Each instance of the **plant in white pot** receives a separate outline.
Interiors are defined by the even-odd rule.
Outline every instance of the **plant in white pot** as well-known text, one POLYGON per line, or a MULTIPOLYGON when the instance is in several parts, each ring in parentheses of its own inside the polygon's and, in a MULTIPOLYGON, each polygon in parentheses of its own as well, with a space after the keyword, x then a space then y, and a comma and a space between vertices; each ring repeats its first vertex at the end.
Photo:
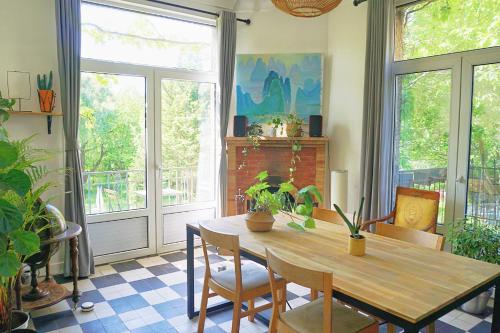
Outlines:
POLYGON ((364 197, 363 197, 360 204, 359 209, 357 214, 356 210, 353 215, 352 221, 349 220, 341 209, 338 205, 334 204, 335 209, 340 215, 348 227, 350 232, 348 244, 348 250, 349 254, 356 256, 362 256, 365 254, 366 244, 366 240, 364 236, 360 234, 360 232, 362 225, 362 219, 361 217, 363 209, 364 201, 364 197))
MULTIPOLYGON (((474 216, 469 218, 456 220, 450 227, 447 234, 447 239, 451 246, 451 253, 494 264, 500 264, 500 226, 497 224, 490 224, 486 221, 482 221, 474 216)), ((484 292, 467 302, 463 304, 461 308, 465 311, 474 314, 480 314, 486 309, 487 303, 492 293, 490 290, 484 292)), ((500 296, 497 289, 496 297, 500 296)))

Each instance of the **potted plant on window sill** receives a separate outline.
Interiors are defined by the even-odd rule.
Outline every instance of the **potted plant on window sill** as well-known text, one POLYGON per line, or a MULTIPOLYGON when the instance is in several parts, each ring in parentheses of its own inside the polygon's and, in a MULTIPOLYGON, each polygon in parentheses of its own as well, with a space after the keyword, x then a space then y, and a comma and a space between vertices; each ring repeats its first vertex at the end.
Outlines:
MULTIPOLYGON (((470 218, 456 220, 451 226, 448 232, 447 237, 451 247, 451 253, 494 264, 500 264, 500 226, 489 225, 486 221, 482 221, 475 217, 468 217, 470 218)), ((473 314, 479 314, 484 312, 487 306, 487 303, 492 294, 491 289, 480 294, 462 305, 461 308, 466 312, 473 314)), ((500 296, 497 292, 496 298, 500 296)))
POLYGON ((334 204, 335 209, 340 215, 348 227, 350 232, 348 243, 348 254, 355 256, 361 256, 365 255, 366 247, 366 240, 364 236, 360 234, 360 230, 362 226, 362 219, 361 217, 363 209, 364 201, 364 197, 362 197, 358 212, 358 217, 356 210, 353 215, 352 221, 349 220, 341 209, 338 205, 334 204))

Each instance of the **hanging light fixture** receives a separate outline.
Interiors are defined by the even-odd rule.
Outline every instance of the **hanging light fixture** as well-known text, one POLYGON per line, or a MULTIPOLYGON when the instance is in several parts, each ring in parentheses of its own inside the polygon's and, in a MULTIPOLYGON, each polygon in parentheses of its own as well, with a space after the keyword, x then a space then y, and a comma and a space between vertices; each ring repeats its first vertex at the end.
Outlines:
POLYGON ((301 17, 314 17, 319 16, 328 12, 332 10, 339 5, 342 0, 271 0, 276 7, 284 12, 294 16, 301 17))

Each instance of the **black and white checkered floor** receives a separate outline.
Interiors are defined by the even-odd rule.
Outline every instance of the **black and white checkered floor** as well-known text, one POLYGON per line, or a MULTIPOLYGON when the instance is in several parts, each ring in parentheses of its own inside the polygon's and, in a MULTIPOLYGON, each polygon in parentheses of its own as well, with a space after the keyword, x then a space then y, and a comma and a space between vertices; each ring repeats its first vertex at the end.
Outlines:
MULTIPOLYGON (((188 319, 186 313, 187 300, 186 275, 186 252, 174 252, 172 253, 96 267, 96 274, 89 279, 79 280, 79 287, 82 292, 81 302, 90 301, 96 304, 93 312, 83 312, 79 309, 74 312, 71 309, 72 302, 67 300, 53 306, 32 312, 33 323, 38 332, 104 333, 127 332, 196 332, 197 321, 188 319)), ((483 316, 474 316, 455 310, 441 318, 436 324, 436 331, 450 333, 454 332, 489 333, 491 329, 492 303, 483 316)), ((205 333, 230 332, 232 315, 231 310, 210 314, 206 320, 205 333)), ((195 304, 199 304, 204 271, 204 264, 201 248, 195 249, 195 289, 196 295, 195 304)), ((294 285, 288 285, 288 297, 290 306, 294 307, 308 302, 309 289, 294 285)), ((254 324, 243 318, 240 333, 267 332, 267 327, 257 321, 254 324)), ((218 266, 227 266, 231 264, 226 258, 218 256, 211 248, 211 262, 218 266)), ((71 282, 56 277, 57 281, 67 283, 68 290, 72 290, 71 282)), ((221 297, 210 298, 209 305, 220 302, 221 297)), ((261 302, 269 302, 270 298, 258 300, 257 305, 261 302)), ((385 332, 385 327, 381 327, 380 332, 385 332)))

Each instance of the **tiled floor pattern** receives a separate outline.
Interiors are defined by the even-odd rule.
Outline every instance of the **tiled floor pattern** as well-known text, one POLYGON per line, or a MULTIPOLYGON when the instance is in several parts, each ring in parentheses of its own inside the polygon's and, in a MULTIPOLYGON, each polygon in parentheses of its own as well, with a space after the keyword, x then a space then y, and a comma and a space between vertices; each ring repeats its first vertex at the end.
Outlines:
MULTIPOLYGON (((68 300, 47 308, 32 312, 33 323, 38 332, 59 332, 84 333, 153 332, 169 333, 178 332, 192 332, 196 330, 197 321, 188 319, 186 315, 187 298, 186 277, 186 252, 176 252, 165 255, 150 257, 108 265, 98 266, 95 275, 89 279, 79 280, 79 287, 82 292, 81 302, 90 301, 95 303, 94 311, 85 313, 78 308, 74 313, 71 308, 72 302, 68 300)), ((465 332, 478 333, 489 333, 491 329, 492 311, 491 305, 483 316, 473 316, 455 309, 436 323, 437 333, 461 333, 465 332)), ((205 327, 206 333, 230 332, 231 324, 231 309, 208 316, 205 327)), ((195 280, 196 304, 200 301, 204 270, 204 264, 201 249, 195 249, 195 280)), ((296 285, 288 285, 288 298, 291 308, 308 302, 308 290, 296 285)), ((266 332, 267 328, 256 320, 254 324, 243 318, 240 333, 255 333, 266 332)), ((227 267, 231 263, 211 250, 211 261, 218 267, 227 267)), ((270 297, 258 300, 257 305, 270 301, 270 297)), ((210 299, 209 304, 219 302, 221 298, 215 297, 210 299)), ((72 284, 67 280, 62 279, 67 285, 68 289, 72 290, 72 284)), ((383 326, 380 331, 386 332, 383 326)))

